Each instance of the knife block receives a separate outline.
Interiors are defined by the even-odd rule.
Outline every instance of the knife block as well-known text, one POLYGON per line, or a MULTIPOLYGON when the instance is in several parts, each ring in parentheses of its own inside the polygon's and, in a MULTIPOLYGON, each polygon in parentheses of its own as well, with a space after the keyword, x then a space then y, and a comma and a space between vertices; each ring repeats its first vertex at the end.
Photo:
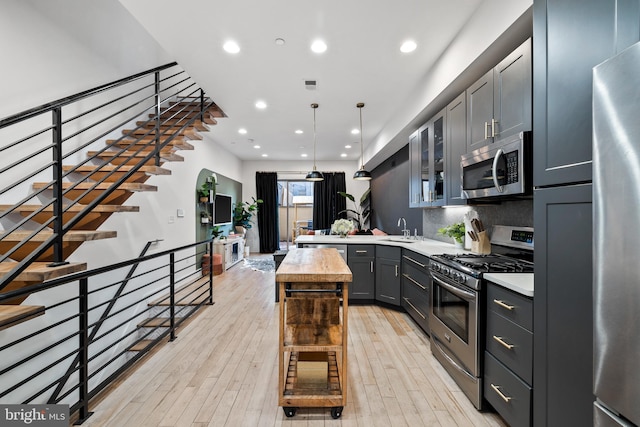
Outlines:
POLYGON ((481 232, 477 233, 478 239, 477 241, 472 241, 471 247, 471 251, 477 254, 491 254, 491 245, 490 240, 485 230, 481 232))

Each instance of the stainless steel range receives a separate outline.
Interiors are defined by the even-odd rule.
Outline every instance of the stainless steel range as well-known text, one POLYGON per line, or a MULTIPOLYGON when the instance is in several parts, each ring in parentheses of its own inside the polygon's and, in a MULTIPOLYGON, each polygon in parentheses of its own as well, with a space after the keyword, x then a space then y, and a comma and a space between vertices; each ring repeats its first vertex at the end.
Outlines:
POLYGON ((488 255, 466 254, 431 256, 430 269, 433 280, 429 323, 431 327, 431 348, 434 355, 479 410, 482 406, 482 356, 484 352, 484 341, 485 301, 482 275, 486 273, 507 272, 511 273, 526 272, 533 272, 533 229, 528 227, 494 226, 491 239, 492 253, 488 255))

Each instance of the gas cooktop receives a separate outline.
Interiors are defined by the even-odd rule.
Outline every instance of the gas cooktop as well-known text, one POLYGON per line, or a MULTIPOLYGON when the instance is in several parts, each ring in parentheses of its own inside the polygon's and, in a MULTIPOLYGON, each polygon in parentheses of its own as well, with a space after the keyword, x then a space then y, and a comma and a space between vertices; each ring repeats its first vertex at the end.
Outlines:
POLYGON ((533 263, 528 261, 498 254, 493 253, 488 255, 468 254, 462 254, 452 255, 446 254, 434 256, 433 259, 441 263, 465 272, 476 277, 483 273, 512 272, 533 272, 533 263))

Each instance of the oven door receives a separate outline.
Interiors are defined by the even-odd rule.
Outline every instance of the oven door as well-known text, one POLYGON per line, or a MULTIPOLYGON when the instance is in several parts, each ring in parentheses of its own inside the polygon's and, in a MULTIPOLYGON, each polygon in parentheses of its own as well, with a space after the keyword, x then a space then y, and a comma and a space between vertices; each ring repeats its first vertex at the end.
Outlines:
MULTIPOLYGON (((446 348, 446 352, 450 354, 450 358, 463 365, 464 370, 474 377, 480 377, 478 337, 478 319, 479 309, 478 292, 472 289, 450 281, 436 272, 432 272, 433 283, 432 288, 432 301, 429 320, 432 334, 439 343, 446 348)), ((434 354, 442 349, 431 349, 434 354)))

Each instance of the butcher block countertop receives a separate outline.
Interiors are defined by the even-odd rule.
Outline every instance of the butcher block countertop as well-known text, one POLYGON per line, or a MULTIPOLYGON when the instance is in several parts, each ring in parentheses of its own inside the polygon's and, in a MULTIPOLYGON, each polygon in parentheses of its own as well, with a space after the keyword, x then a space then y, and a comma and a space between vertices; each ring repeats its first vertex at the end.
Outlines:
POLYGON ((299 248, 298 249, 289 251, 276 272, 276 282, 352 282, 352 273, 342 257, 335 248, 299 248))

